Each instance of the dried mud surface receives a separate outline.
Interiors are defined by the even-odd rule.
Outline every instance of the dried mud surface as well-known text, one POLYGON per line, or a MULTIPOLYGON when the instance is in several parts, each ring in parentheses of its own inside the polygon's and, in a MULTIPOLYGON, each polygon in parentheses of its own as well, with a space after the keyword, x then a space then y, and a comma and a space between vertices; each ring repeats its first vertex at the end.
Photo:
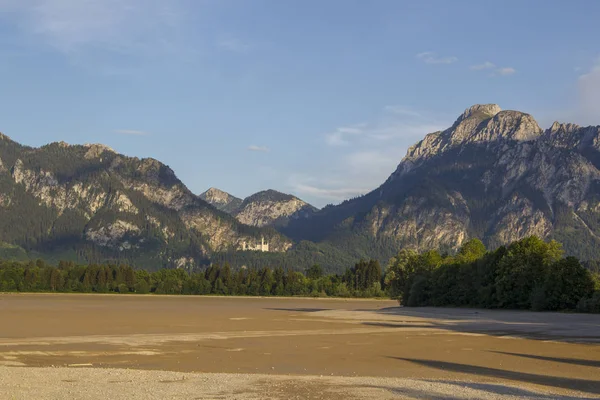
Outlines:
POLYGON ((600 398, 600 317, 592 315, 446 309, 402 309, 393 301, 375 300, 157 296, 0 294, 0 398, 15 399, 144 399, 148 398, 217 399, 313 399, 412 398, 416 399, 511 398, 551 399, 600 398))

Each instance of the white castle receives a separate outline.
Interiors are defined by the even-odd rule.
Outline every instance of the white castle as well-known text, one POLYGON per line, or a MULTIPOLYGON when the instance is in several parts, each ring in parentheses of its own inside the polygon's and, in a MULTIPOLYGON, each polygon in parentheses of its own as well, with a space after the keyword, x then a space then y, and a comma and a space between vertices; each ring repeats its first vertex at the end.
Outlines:
POLYGON ((261 237, 261 243, 259 244, 253 245, 249 245, 244 241, 242 244, 242 250, 244 251, 249 250, 254 251, 269 252, 269 243, 265 243, 264 237, 261 237))

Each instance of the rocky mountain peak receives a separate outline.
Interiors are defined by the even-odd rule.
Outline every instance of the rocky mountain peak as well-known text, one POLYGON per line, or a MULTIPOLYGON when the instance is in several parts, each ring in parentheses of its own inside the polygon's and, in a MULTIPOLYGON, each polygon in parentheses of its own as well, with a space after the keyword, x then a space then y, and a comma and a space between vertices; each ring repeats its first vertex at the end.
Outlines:
POLYGON ((242 200, 228 193, 217 188, 211 187, 206 191, 199 195, 200 198, 210 204, 214 207, 222 211, 232 214, 236 212, 242 204, 242 200))
POLYGON ((496 104, 476 104, 466 109, 460 117, 458 118, 457 123, 458 123, 471 117, 482 117, 491 118, 503 110, 496 104))
POLYGON ((580 126, 576 124, 570 123, 560 123, 557 121, 555 121, 550 128, 549 131, 551 134, 562 133, 571 133, 580 128, 580 126))
POLYGON ((115 154, 117 152, 108 146, 101 144, 84 144, 83 146, 87 148, 88 150, 85 155, 86 160, 87 159, 91 159, 100 157, 101 154, 106 151, 115 154))
POLYGON ((287 194, 271 189, 260 191, 244 199, 244 202, 247 203, 258 201, 287 201, 291 200, 296 199, 294 196, 287 194))
POLYGON ((235 215, 236 219, 245 224, 259 227, 268 226, 284 226, 291 220, 310 217, 316 210, 313 206, 292 195, 283 193, 272 189, 262 191, 258 192, 246 198, 240 206, 235 215))
POLYGON ((201 198, 212 203, 225 203, 229 202, 232 196, 228 193, 221 190, 217 188, 212 187, 200 195, 201 198))
POLYGON ((541 135, 543 131, 531 115, 517 111, 508 110, 504 111, 496 104, 486 104, 484 105, 475 105, 467 109, 457 120, 453 126, 446 133, 449 142, 454 145, 469 142, 495 141, 504 139, 511 140, 525 141, 534 139, 541 135))
POLYGON ((543 131, 533 117, 529 114, 517 111, 508 110, 504 111, 496 104, 479 104, 466 109, 458 118, 452 127, 444 131, 431 133, 422 140, 408 149, 407 154, 400 164, 396 172, 392 175, 392 179, 399 174, 401 175, 413 169, 425 160, 454 148, 468 144, 473 144, 490 146, 495 143, 506 141, 527 141, 534 140, 542 135, 543 131))
POLYGON ((564 123, 554 122, 550 128, 544 133, 544 142, 548 145, 569 149, 579 149, 591 146, 597 150, 600 149, 600 126, 596 126, 582 127, 576 124, 570 123, 564 123))
POLYGON ((527 141, 537 139, 543 132, 535 119, 529 114, 517 111, 510 111, 508 110, 499 112, 492 118, 487 123, 483 128, 473 134, 470 141, 488 141, 503 140, 527 141))

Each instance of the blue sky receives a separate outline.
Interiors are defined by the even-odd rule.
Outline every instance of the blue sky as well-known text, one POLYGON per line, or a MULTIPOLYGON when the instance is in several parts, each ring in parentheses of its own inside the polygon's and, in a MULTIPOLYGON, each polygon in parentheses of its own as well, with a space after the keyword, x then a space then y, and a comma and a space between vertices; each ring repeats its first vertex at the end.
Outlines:
POLYGON ((25 144, 37 146, 61 140, 71 143, 104 143, 125 154, 140 157, 154 157, 171 166, 192 191, 199 193, 214 185, 241 198, 267 187, 292 193, 320 207, 376 188, 394 170, 409 146, 430 132, 449 126, 464 109, 475 103, 496 103, 505 109, 517 109, 533 114, 545 129, 555 120, 600 125, 600 1, 519 1, 271 0, 0 0, 0 131, 25 144))

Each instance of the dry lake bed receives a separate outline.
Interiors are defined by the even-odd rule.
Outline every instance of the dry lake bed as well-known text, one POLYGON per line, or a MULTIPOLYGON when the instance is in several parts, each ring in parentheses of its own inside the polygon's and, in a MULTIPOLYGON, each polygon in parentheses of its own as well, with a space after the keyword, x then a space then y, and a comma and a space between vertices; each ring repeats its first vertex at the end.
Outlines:
POLYGON ((561 399, 600 398, 600 316, 592 315, 422 308, 400 308, 394 301, 374 300, 107 295, 0 294, 0 399, 411 399, 561 399))

